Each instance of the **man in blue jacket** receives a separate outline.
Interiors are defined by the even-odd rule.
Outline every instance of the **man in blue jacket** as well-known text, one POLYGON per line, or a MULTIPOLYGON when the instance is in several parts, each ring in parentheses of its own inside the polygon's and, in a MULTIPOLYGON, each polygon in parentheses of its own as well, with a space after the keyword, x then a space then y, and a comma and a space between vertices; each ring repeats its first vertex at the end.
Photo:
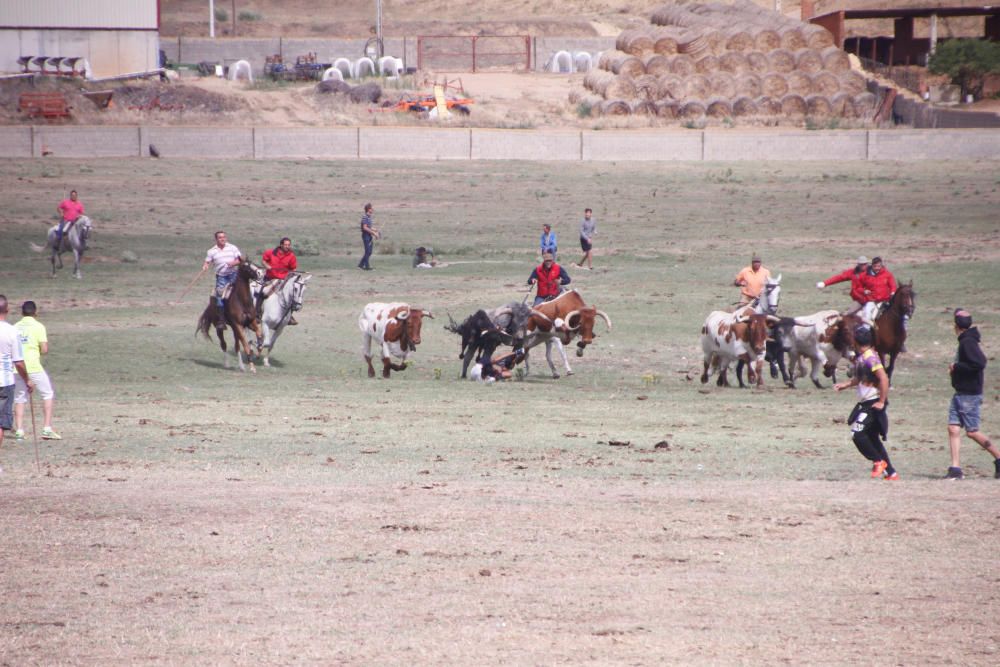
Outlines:
POLYGON ((557 234, 551 230, 551 226, 548 224, 543 224, 543 232, 540 238, 540 254, 544 256, 547 253, 551 253, 555 259, 557 253, 557 234))

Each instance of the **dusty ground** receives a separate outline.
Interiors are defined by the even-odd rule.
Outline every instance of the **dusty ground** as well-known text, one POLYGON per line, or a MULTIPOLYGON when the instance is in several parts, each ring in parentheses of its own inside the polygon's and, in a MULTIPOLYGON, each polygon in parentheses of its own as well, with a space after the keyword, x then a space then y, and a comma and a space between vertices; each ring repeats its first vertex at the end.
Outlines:
POLYGON ((964 444, 965 482, 939 482, 947 464, 943 422, 950 392, 944 371, 955 350, 948 315, 956 304, 973 309, 990 358, 984 429, 995 435, 1000 405, 995 364, 1000 317, 991 280, 1000 268, 1000 181, 986 163, 849 164, 548 165, 527 163, 231 162, 153 160, 0 161, 0 178, 12 185, 0 194, 0 290, 14 302, 36 299, 53 346, 46 363, 59 393, 56 423, 65 440, 41 443, 38 473, 32 443, 3 442, 0 573, 0 664, 532 664, 795 663, 996 664, 1000 635, 982 616, 1000 603, 999 580, 988 560, 995 543, 1000 488, 986 455, 964 444), (843 269, 860 250, 881 253, 901 280, 913 280, 919 295, 908 348, 894 378, 890 451, 904 478, 898 485, 871 479, 843 424, 853 398, 801 382, 795 391, 770 383, 755 391, 700 386, 697 330, 706 313, 733 301, 732 276, 756 250, 783 279, 782 313, 797 315, 847 304, 846 289, 815 290, 815 282, 843 269), (551 380, 538 353, 525 380, 490 387, 456 380, 458 340, 441 328, 448 318, 522 297, 541 221, 554 221, 568 265, 579 210, 592 205, 599 224, 595 272, 570 270, 574 286, 613 318, 568 377, 551 380), (272 368, 253 376, 224 368, 217 346, 192 335, 208 286, 204 280, 181 305, 169 305, 198 270, 215 228, 255 256, 285 235, 317 253, 300 257, 313 276, 298 326, 279 339, 272 368), (365 302, 384 299, 416 302, 434 310, 411 368, 387 381, 364 378, 355 318, 365 302), (44 233, 60 192, 78 188, 97 230, 82 282, 46 278, 47 261, 26 249, 44 233), (359 208, 371 199, 384 235, 369 275, 357 271, 359 208), (410 269, 409 250, 431 244, 449 267, 420 273, 410 269))

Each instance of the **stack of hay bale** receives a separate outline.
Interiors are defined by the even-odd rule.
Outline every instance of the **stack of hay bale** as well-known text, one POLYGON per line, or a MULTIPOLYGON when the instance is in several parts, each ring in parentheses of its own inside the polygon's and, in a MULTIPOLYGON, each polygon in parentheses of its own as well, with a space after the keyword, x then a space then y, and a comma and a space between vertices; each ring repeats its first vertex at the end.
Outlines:
POLYGON ((847 53, 833 45, 832 35, 822 27, 788 18, 744 0, 732 4, 686 2, 662 6, 652 14, 652 25, 623 31, 616 40, 616 49, 602 54, 597 69, 588 73, 583 82, 587 92, 571 94, 571 102, 585 102, 602 113, 612 115, 645 114, 671 118, 774 116, 825 118, 836 117, 869 117, 876 99, 867 90, 864 76, 851 68, 847 53))

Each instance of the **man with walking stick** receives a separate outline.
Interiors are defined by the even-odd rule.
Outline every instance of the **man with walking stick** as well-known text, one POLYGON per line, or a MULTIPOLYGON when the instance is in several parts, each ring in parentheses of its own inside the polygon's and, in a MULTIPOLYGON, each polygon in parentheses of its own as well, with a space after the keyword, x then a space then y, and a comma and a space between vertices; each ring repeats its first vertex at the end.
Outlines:
POLYGON ((2 447, 5 431, 11 430, 13 425, 13 403, 15 384, 15 372, 24 381, 29 395, 34 389, 34 385, 29 376, 24 361, 21 343, 16 329, 6 321, 8 310, 8 303, 5 295, 0 295, 0 447, 2 447))

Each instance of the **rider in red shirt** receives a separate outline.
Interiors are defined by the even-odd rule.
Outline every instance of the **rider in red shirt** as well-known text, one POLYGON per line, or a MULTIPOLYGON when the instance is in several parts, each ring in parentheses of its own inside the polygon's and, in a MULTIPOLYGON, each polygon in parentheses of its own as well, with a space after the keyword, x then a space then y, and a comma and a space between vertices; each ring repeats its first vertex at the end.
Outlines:
POLYGON ((874 257, 868 270, 863 274, 862 283, 866 300, 864 314, 869 323, 874 321, 882 304, 889 301, 897 289, 897 283, 892 273, 884 267, 881 257, 874 257))
MULTIPOLYGON (((273 249, 269 249, 264 252, 262 257, 263 263, 267 270, 264 281, 283 280, 288 276, 289 272, 297 270, 297 259, 291 248, 291 240, 287 237, 283 237, 280 241, 278 246, 273 249)), ((259 298, 261 303, 271 293, 262 289, 259 298)), ((298 325, 293 315, 289 320, 288 325, 298 325)))
POLYGON ((863 255, 858 257, 856 266, 837 274, 817 283, 817 288, 822 289, 830 285, 850 280, 851 285, 850 296, 853 302, 845 314, 854 314, 861 310, 868 300, 863 283, 863 279, 869 267, 869 259, 863 255))
POLYGON ((74 190, 70 192, 69 198, 61 201, 57 209, 60 215, 60 220, 57 230, 56 245, 57 249, 61 244, 64 234, 75 223, 78 218, 84 214, 84 206, 78 199, 78 192, 74 190))

